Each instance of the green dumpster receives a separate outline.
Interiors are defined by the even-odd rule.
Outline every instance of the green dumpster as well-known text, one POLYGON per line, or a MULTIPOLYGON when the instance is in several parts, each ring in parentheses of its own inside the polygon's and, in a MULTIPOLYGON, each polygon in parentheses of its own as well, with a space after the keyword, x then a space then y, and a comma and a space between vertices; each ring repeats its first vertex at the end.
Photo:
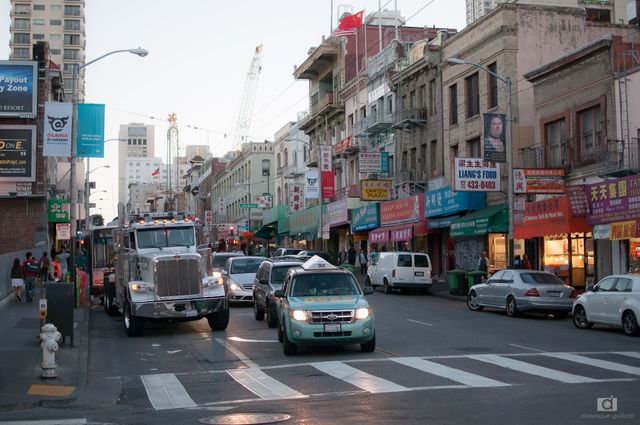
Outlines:
POLYGON ((465 294, 467 293, 469 288, 470 288, 474 285, 480 283, 482 283, 483 279, 483 278, 487 276, 487 272, 481 271, 471 271, 467 273, 467 284, 468 286, 466 290, 465 294))
POLYGON ((460 295, 461 287, 466 287, 466 283, 465 270, 458 269, 454 269, 447 272, 448 276, 449 292, 453 295, 460 295))
POLYGON ((350 271, 350 272, 355 274, 355 266, 347 263, 346 263, 341 266, 348 270, 350 271))

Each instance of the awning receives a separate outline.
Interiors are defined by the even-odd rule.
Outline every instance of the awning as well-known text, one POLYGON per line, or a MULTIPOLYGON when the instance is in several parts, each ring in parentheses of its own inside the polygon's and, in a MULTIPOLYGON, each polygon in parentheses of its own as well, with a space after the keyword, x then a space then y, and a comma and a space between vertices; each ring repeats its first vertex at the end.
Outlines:
POLYGON ((489 233, 508 233, 508 208, 505 204, 487 207, 464 216, 451 223, 451 227, 450 236, 455 237, 476 236, 485 235, 489 233))
POLYGON ((542 236, 572 233, 586 233, 591 231, 591 227, 588 225, 586 217, 575 217, 571 215, 569 198, 566 195, 538 201, 525 203, 524 223, 514 223, 514 239, 529 239, 542 236))
POLYGON ((383 243, 383 244, 389 241, 389 230, 386 228, 380 228, 373 231, 369 232, 369 235, 368 240, 370 244, 373 243, 383 243))
POLYGON ((268 224, 263 225, 260 229, 255 232, 254 237, 263 239, 268 240, 274 238, 277 233, 277 222, 273 222, 268 224))

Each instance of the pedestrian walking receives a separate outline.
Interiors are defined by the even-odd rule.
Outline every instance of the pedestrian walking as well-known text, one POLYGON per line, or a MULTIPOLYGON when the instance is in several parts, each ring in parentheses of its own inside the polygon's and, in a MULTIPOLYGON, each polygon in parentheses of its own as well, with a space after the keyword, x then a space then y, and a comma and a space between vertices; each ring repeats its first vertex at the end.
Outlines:
POLYGON ((339 253, 339 265, 342 265, 346 263, 347 261, 347 252, 343 246, 339 253))
POLYGON ((15 258, 13 264, 11 271, 11 285, 14 289, 15 297, 15 302, 22 302, 21 293, 22 289, 25 285, 24 274, 22 266, 20 262, 19 258, 15 258))
POLYGON ((70 257, 70 255, 67 248, 64 248, 60 254, 58 254, 57 258, 60 264, 60 266, 61 280, 64 281, 68 272, 69 272, 69 267, 68 260, 70 257))
POLYGON ((40 269, 37 262, 30 251, 25 254, 26 258, 22 265, 25 283, 25 288, 26 298, 27 302, 32 302, 33 296, 33 291, 36 285, 36 279, 40 269))
POLYGON ((489 266, 489 259, 488 259, 486 251, 482 251, 482 252, 477 265, 477 270, 479 271, 488 272, 489 266))
POLYGON ((50 265, 49 258, 46 252, 43 252, 42 257, 41 255, 39 262, 40 274, 40 278, 43 282, 44 281, 50 280, 49 269, 50 271, 50 265))
POLYGON ((531 269, 531 264, 526 254, 523 254, 522 257, 521 264, 523 269, 531 269))
POLYGON ((367 255, 361 248, 358 257, 358 259, 360 264, 361 274, 362 276, 366 275, 367 271, 367 261, 368 263, 367 255))
POLYGON ((347 259, 349 264, 355 266, 356 262, 357 253, 352 243, 347 253, 347 259))

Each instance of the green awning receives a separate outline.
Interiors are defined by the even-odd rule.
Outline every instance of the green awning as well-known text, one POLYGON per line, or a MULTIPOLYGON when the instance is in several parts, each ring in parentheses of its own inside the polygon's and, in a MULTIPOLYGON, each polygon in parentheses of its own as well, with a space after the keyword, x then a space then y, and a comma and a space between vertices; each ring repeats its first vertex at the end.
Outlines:
POLYGON ((277 233, 277 221, 275 222, 263 225, 254 235, 254 237, 267 240, 273 239, 277 233))
POLYGON ((490 233, 508 233, 508 206, 503 204, 503 205, 490 206, 461 217, 453 222, 451 224, 450 236, 454 237, 475 236, 484 235, 490 233))

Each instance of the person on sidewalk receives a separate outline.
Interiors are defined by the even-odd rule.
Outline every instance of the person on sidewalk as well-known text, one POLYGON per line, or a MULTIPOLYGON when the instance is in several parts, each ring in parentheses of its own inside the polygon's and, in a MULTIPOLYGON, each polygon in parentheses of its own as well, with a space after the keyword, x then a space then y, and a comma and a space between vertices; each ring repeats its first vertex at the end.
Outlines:
POLYGON ((69 255, 68 249, 64 248, 62 252, 58 254, 57 258, 60 264, 61 276, 61 280, 64 281, 67 273, 68 271, 69 273, 68 260, 70 257, 70 253, 69 255))
POLYGON ((489 260, 487 256, 487 252, 486 251, 482 251, 482 252, 477 265, 477 270, 480 271, 487 273, 489 269, 489 260))
POLYGON ((357 253, 352 243, 347 253, 348 261, 349 264, 355 266, 356 262, 357 253))
POLYGON ((22 266, 21 266, 19 258, 15 258, 13 264, 11 271, 11 285, 14 289, 15 297, 15 302, 21 302, 22 300, 20 295, 23 287, 25 286, 24 275, 22 266))
POLYGON ((526 254, 524 254, 523 253, 521 262, 522 268, 531 270, 531 264, 526 254))
POLYGON ((365 252, 361 249, 360 250, 358 257, 361 271, 361 275, 363 276, 367 274, 367 264, 368 260, 365 252))
POLYGON ((25 254, 26 258, 22 265, 25 282, 25 286, 26 298, 27 302, 32 302, 33 296, 33 290, 35 290, 37 276, 40 270, 37 262, 30 251, 25 254))
POLYGON ((49 259, 46 252, 43 252, 42 256, 40 258, 39 263, 40 273, 40 277, 43 282, 46 281, 50 280, 50 276, 49 272, 50 268, 50 264, 49 259))
POLYGON ((338 256, 339 260, 339 265, 342 265, 346 263, 347 261, 347 252, 343 246, 342 248, 339 252, 338 256))

